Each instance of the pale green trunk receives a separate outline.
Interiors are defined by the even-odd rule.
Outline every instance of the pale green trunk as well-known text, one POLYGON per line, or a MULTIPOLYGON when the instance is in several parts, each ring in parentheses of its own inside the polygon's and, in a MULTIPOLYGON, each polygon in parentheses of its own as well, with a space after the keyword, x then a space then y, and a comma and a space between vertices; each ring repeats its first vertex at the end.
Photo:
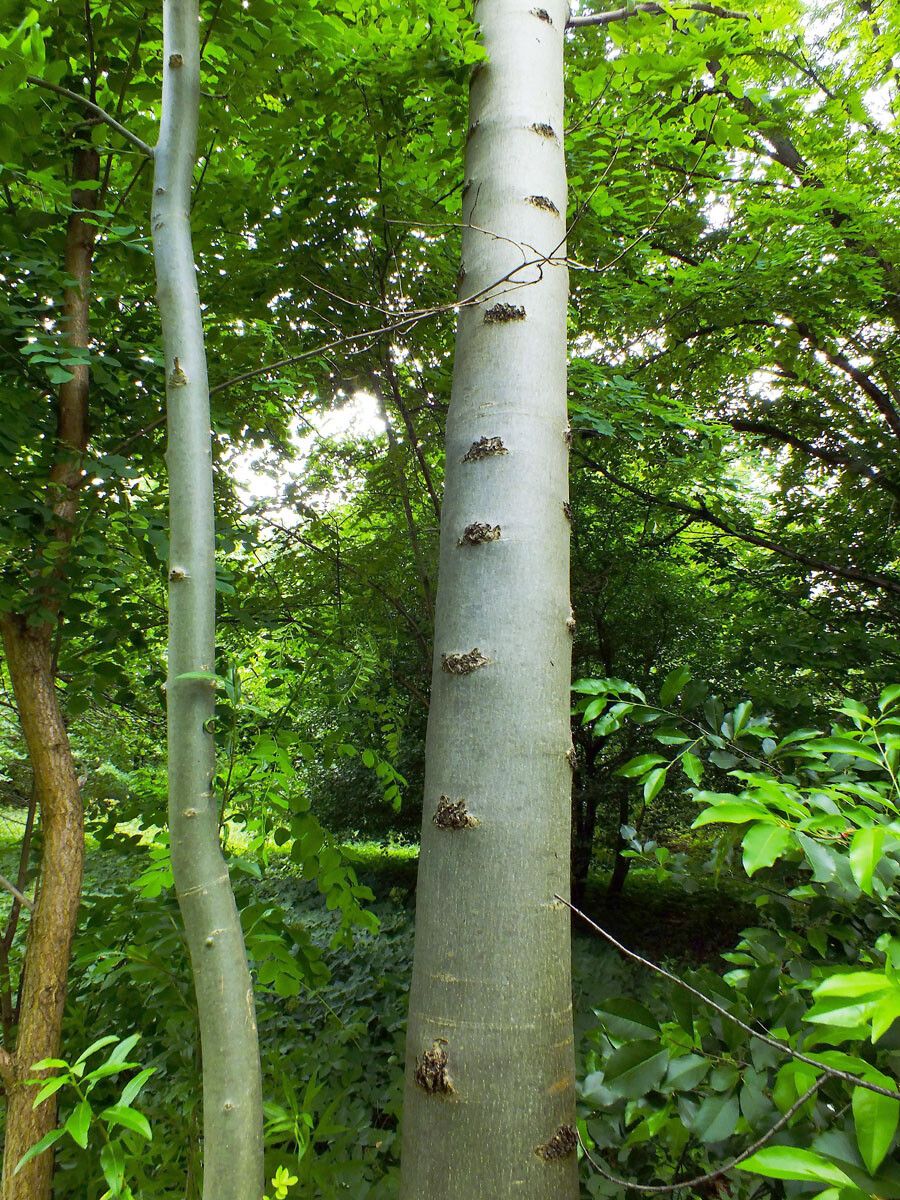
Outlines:
POLYGON ((209 398, 205 350, 189 217, 199 106, 198 0, 164 0, 164 79, 160 139, 156 148, 152 226, 166 365, 169 443, 170 525, 168 708, 169 750, 169 824, 174 878, 192 962, 200 1021, 204 1106, 203 1151, 205 1200, 260 1200, 263 1190, 261 1079, 253 991, 237 909, 219 842, 218 809, 214 789, 214 751, 215 551, 209 398))
POLYGON ((401 1197, 410 1200, 572 1200, 578 1194, 574 1131, 574 1072, 568 911, 553 895, 568 896, 571 768, 569 718, 571 635, 568 570, 566 364, 565 171, 563 149, 563 39, 568 7, 559 0, 482 0, 476 9, 489 59, 473 78, 465 182, 462 297, 480 297, 460 314, 447 441, 434 669, 426 757, 425 807, 417 903, 416 950, 409 1019, 401 1197))

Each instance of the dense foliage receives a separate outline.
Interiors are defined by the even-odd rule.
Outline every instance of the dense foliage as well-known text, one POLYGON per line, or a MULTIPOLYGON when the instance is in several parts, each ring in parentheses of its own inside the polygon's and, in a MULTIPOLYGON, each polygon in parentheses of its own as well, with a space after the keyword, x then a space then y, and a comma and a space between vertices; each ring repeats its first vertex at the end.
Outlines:
MULTIPOLYGON (((900 735, 896 446, 900 431, 900 208, 897 125, 900 10, 879 2, 778 0, 741 15, 707 4, 630 5, 606 25, 573 29, 567 43, 574 647, 573 889, 580 908, 695 991, 578 935, 579 1123, 585 1196, 620 1194, 609 1174, 646 1187, 711 1175, 687 1195, 897 1197, 900 735), (724 1176, 716 1173, 774 1128, 774 1135, 724 1176)), ((469 6, 461 1, 204 2, 202 137, 192 213, 211 369, 218 528, 217 795, 260 1005, 269 1197, 396 1196, 402 1053, 442 491, 441 432, 449 403, 468 77, 482 56, 469 6)), ((162 358, 149 251, 150 174, 139 151, 77 101, 86 97, 150 141, 158 120, 162 45, 158 6, 59 0, 9 5, 0 49, 0 614, 53 625, 53 669, 86 805, 88 867, 59 1059, 45 1068, 59 1106, 55 1196, 199 1196, 199 1060, 194 1003, 172 891, 165 813, 164 708, 167 537, 162 358), (85 148, 97 150, 89 345, 73 350, 61 325, 75 165, 85 148), (90 365, 90 426, 77 514, 60 524, 53 489, 59 389, 90 365)), ((0 1015, 4 1048, 14 1044, 25 933, 43 843, 7 665, 0 677, 0 822, 5 930, 0 932, 0 1015)))

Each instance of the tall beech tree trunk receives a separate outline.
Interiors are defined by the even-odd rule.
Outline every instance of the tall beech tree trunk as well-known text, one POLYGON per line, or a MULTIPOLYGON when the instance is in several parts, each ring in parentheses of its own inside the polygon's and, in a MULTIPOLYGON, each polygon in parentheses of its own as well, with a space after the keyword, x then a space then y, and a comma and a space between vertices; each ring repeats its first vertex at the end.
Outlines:
POLYGON ((432 693, 426 751, 425 805, 417 902, 416 949, 409 1018, 401 1193, 403 1200, 570 1200, 577 1195, 569 913, 553 894, 569 895, 571 744, 569 724, 570 642, 566 381, 565 165, 563 151, 563 39, 568 6, 561 0, 481 0, 476 10, 489 60, 473 75, 466 169, 461 295, 480 299, 460 312, 448 429, 432 693))
MULTIPOLYGON (((80 902, 84 854, 82 805, 76 767, 56 692, 52 648, 65 581, 65 552, 49 580, 43 578, 29 598, 28 611, 0 617, 4 650, 34 777, 42 840, 40 883, 28 929, 15 1046, 0 1050, 0 1072, 6 1096, 5 1132, 1 1200, 50 1200, 53 1154, 47 1151, 13 1174, 22 1155, 57 1123, 55 1097, 32 1109, 36 1088, 27 1084, 34 1062, 58 1055, 71 947, 80 902)), ((82 462, 88 439, 89 366, 70 367, 72 377, 60 386, 57 403, 57 439, 46 498, 50 512, 43 538, 66 549, 73 536, 83 475, 82 462)), ((67 224, 64 267, 71 284, 64 293, 63 324, 67 345, 82 350, 89 346, 90 284, 96 232, 89 216, 96 205, 96 190, 78 185, 99 180, 99 156, 92 146, 80 145, 74 150, 72 208, 67 224)))
POLYGON ((169 446, 170 526, 168 703, 169 823, 174 880, 191 958, 200 1019, 204 1106, 204 1197, 208 1200, 260 1200, 263 1190, 261 1078, 253 991, 239 917, 219 839, 219 814, 214 788, 215 545, 209 397, 206 356, 190 226, 190 203, 199 111, 198 0, 165 0, 163 7, 164 74, 160 136, 155 152, 152 229, 166 365, 169 446))

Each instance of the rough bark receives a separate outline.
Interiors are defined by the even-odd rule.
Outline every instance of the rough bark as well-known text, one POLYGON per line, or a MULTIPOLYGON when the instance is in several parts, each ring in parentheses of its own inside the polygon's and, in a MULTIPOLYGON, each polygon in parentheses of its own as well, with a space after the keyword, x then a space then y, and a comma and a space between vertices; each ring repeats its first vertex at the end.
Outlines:
POLYGON ((563 152, 563 37, 568 7, 560 0, 482 0, 476 11, 489 57, 472 81, 464 215, 462 295, 474 295, 514 272, 490 297, 461 310, 448 427, 432 692, 426 750, 425 805, 417 903, 416 948, 408 1028, 401 1195, 404 1200, 573 1200, 577 1193, 569 918, 553 893, 568 896, 571 768, 569 701, 571 645, 568 570, 566 368, 565 170, 563 152), (541 255, 544 262, 516 270, 541 255))
POLYGON ((6 1087, 6 1123, 2 1184, 2 1200, 42 1200, 50 1194, 53 1160, 50 1151, 29 1162, 16 1176, 13 1170, 26 1151, 56 1124, 56 1106, 53 1099, 32 1110, 36 1088, 27 1084, 33 1063, 58 1054, 70 953, 80 900, 84 851, 81 800, 76 771, 54 686, 49 629, 29 630, 23 618, 9 617, 2 621, 3 642, 23 731, 29 751, 40 808, 43 845, 41 880, 28 932, 19 1026, 6 1087))
MULTIPOLYGON (((53 1153, 43 1153, 14 1175, 20 1157, 56 1124, 56 1101, 52 1098, 32 1111, 35 1088, 27 1085, 33 1063, 58 1054, 71 947, 80 900, 83 869, 83 816, 77 773, 55 688, 52 646, 66 575, 66 554, 59 555, 57 572, 32 593, 33 607, 47 618, 40 624, 29 624, 28 614, 7 614, 0 620, 4 649, 33 773, 42 838, 40 884, 28 931, 21 984, 21 1001, 14 1049, 7 1046, 0 1065, 6 1096, 5 1137, 1 1200, 48 1200, 52 1183, 53 1153)), ((57 405, 57 442, 49 476, 48 499, 51 515, 43 536, 67 548, 73 536, 82 479, 82 459, 88 440, 89 367, 81 364, 71 369, 72 378, 60 386, 57 405)), ((67 345, 82 350, 89 345, 90 282, 96 233, 89 216, 96 203, 96 190, 77 186, 99 178, 99 156, 91 146, 78 146, 74 152, 72 210, 67 222, 64 270, 71 283, 64 293, 63 322, 67 345)))
POLYGON ((156 148, 152 229, 166 366, 169 443, 170 527, 168 703, 169 823, 174 880, 191 958, 199 1013, 203 1068, 203 1194, 206 1200, 258 1200, 263 1191, 261 1082, 254 998, 239 917, 219 839, 219 815, 214 789, 215 536, 207 365, 189 217, 199 109, 198 0, 165 0, 163 8, 164 74, 160 138, 156 148))

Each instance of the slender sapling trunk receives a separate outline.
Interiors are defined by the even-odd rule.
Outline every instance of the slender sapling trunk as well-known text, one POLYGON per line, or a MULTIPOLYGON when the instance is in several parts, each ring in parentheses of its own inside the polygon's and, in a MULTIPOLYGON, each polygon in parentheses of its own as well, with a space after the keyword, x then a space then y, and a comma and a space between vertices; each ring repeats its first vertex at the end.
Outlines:
POLYGON ((163 0, 164 77, 160 136, 155 152, 152 229, 166 365, 170 496, 169 643, 168 678, 169 822, 174 880, 191 958, 200 1019, 204 1105, 204 1200, 260 1200, 263 1190, 261 1080, 254 998, 240 921, 219 839, 219 815, 214 789, 215 546, 209 398, 205 346, 190 227, 190 203, 198 121, 200 80, 197 0, 163 0))

